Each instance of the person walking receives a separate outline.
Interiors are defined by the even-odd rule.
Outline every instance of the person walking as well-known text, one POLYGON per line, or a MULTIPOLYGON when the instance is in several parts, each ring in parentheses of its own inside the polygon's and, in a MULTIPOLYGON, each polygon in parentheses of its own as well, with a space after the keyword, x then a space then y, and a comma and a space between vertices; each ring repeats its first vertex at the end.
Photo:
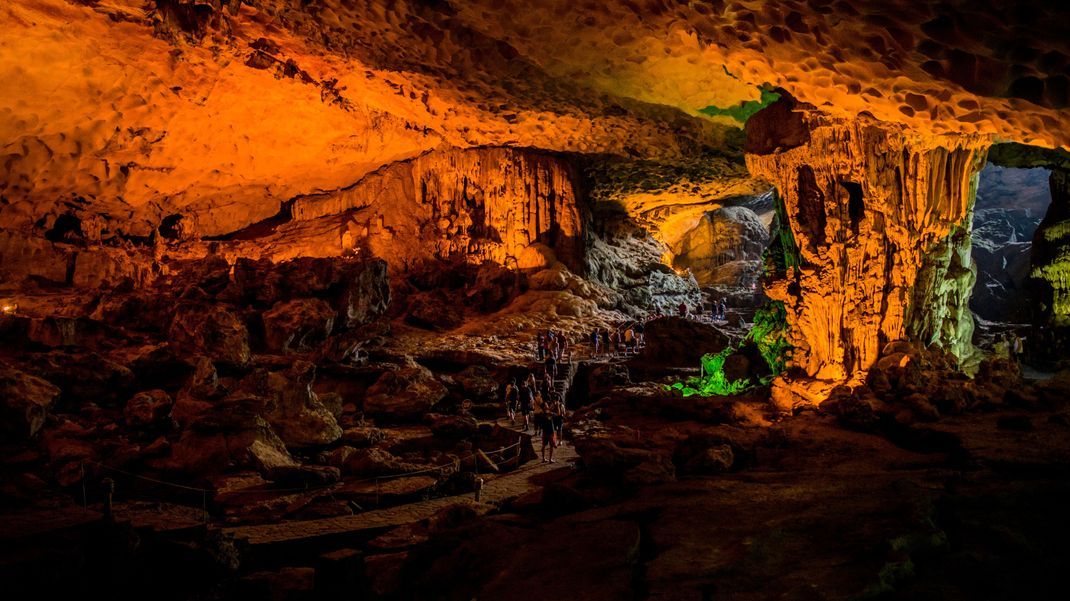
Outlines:
POLYGON ((564 400, 560 396, 555 394, 555 402, 553 407, 552 418, 558 446, 564 444, 563 431, 564 418, 566 412, 564 400))
MULTIPOLYGON (((520 411, 524 421, 524 432, 527 432, 530 426, 531 417, 534 407, 534 397, 535 391, 526 379, 520 390, 520 411)), ((533 373, 530 380, 533 382, 533 373)))
POLYGON ((557 436, 552 412, 552 408, 549 403, 545 403, 542 407, 541 418, 538 423, 541 430, 542 440, 541 454, 543 463, 556 463, 553 457, 557 444, 557 436), (547 460, 547 448, 549 448, 549 457, 547 460))
POLYGON ((512 425, 516 425, 516 416, 519 409, 519 400, 520 398, 519 389, 514 378, 506 386, 504 396, 508 416, 512 425))
POLYGON ((549 376, 551 380, 556 379, 557 375, 557 363, 555 358, 553 354, 548 354, 544 362, 545 373, 549 376))

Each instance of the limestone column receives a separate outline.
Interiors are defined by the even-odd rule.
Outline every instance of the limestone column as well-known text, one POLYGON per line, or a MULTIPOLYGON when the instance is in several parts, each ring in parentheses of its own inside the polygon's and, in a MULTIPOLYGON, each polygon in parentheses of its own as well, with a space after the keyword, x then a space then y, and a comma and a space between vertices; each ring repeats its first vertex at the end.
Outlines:
POLYGON ((782 378, 775 390, 783 399, 786 384, 797 402, 820 402, 835 384, 861 382, 887 342, 909 337, 946 348, 964 358, 971 353, 972 318, 967 307, 973 276, 969 247, 970 223, 978 175, 991 140, 982 136, 926 135, 862 115, 852 120, 834 119, 785 97, 749 120, 746 161, 751 174, 775 185, 783 201, 786 220, 795 241, 798 266, 767 286, 768 296, 784 302, 791 327, 791 342, 795 347, 787 379, 782 378))

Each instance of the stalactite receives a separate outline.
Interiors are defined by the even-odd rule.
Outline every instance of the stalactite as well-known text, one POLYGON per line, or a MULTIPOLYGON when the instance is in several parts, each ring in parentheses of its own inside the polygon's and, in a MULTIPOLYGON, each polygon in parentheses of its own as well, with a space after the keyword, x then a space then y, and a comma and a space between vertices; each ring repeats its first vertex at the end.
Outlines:
POLYGON ((767 287, 770 297, 785 302, 795 349, 791 366, 809 384, 792 387, 806 400, 819 402, 831 385, 860 380, 887 342, 911 336, 924 342, 939 345, 964 358, 972 352, 969 336, 973 326, 967 304, 973 281, 969 252, 969 226, 978 173, 990 141, 982 136, 941 136, 917 134, 863 116, 851 121, 830 118, 806 107, 795 106, 784 124, 784 110, 759 113, 749 125, 765 142, 749 144, 747 162, 752 174, 775 184, 784 198, 787 220, 798 246, 801 266, 767 287), (769 133, 789 125, 794 133, 803 124, 808 136, 793 135, 796 146, 787 149, 768 146, 769 133))

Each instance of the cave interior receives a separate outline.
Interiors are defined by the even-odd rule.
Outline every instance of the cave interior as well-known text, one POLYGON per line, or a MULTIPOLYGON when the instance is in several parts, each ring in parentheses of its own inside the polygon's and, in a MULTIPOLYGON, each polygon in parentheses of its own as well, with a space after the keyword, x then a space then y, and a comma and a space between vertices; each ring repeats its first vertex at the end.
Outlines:
POLYGON ((14 598, 303 599, 1056 599, 1064 588, 1070 463, 1070 5, 1040 1, 663 0, 8 0, 0 10, 0 575, 14 598))

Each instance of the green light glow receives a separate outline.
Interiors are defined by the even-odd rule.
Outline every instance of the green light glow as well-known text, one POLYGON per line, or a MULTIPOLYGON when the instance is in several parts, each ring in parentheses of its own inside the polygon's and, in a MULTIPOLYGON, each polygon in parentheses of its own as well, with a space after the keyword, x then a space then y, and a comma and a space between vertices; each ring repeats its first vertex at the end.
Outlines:
POLYGON ((779 99, 780 95, 770 90, 764 88, 760 90, 760 99, 756 101, 752 100, 744 101, 737 105, 724 108, 713 106, 709 106, 701 109, 697 112, 710 116, 727 116, 741 123, 745 124, 748 119, 762 109, 779 99))
POLYGON ((689 378, 685 381, 672 384, 667 388, 681 392, 686 397, 695 395, 706 396, 728 396, 738 394, 755 384, 749 378, 729 380, 724 369, 725 362, 734 353, 748 343, 755 343, 772 373, 760 379, 759 384, 768 384, 773 378, 784 370, 786 361, 791 349, 786 337, 788 326, 783 302, 771 301, 756 312, 753 326, 744 339, 736 346, 729 346, 717 353, 706 354, 701 358, 702 372, 700 376, 689 378))

